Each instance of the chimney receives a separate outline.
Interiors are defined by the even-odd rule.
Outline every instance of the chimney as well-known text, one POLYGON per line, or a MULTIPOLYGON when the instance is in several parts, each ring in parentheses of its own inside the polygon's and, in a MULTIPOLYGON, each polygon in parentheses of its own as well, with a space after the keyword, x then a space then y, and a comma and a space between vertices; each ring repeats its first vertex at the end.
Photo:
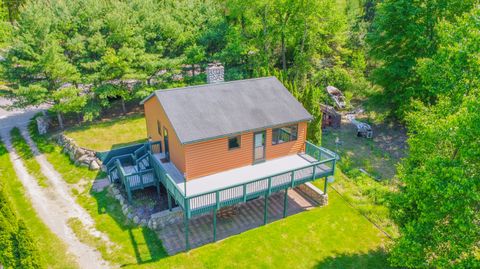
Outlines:
POLYGON ((224 67, 219 63, 213 62, 215 63, 210 63, 206 69, 207 79, 207 83, 209 84, 221 82, 224 82, 224 67))

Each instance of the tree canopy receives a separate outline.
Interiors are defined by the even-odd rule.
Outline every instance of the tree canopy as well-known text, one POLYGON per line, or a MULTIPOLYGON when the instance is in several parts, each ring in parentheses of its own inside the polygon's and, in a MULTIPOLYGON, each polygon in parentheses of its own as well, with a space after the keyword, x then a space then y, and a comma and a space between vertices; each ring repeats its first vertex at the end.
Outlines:
POLYGON ((408 114, 407 119, 409 130, 409 156, 400 167, 399 177, 404 184, 393 203, 394 216, 401 228, 402 234, 392 252, 391 260, 395 265, 405 267, 460 268, 476 268, 480 266, 479 252, 480 234, 480 144, 478 140, 480 133, 480 84, 478 78, 479 63, 480 10, 477 6, 472 12, 461 17, 455 22, 442 22, 439 26, 438 50, 431 58, 422 60, 417 72, 425 87, 437 95, 436 105, 426 105, 416 102, 416 111, 408 114))
POLYGON ((371 48, 370 53, 379 65, 374 72, 373 80, 384 88, 384 100, 390 104, 397 117, 401 118, 410 107, 411 100, 431 101, 437 93, 426 90, 422 87, 422 81, 416 72, 417 62, 421 59, 430 57, 436 53, 438 47, 440 31, 437 26, 441 21, 455 21, 457 17, 468 11, 479 2, 475 0, 452 0, 448 1, 440 0, 423 0, 419 1, 407 0, 388 0, 378 3, 375 16, 367 39, 371 48))

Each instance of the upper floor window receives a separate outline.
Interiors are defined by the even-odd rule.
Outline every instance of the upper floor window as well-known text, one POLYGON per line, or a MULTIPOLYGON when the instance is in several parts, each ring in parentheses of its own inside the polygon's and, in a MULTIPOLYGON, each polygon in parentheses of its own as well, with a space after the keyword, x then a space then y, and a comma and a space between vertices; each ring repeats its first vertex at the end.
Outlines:
POLYGON ((289 125, 291 126, 286 126, 278 128, 273 129, 272 132, 272 145, 274 145, 292 141, 297 140, 298 132, 298 126, 296 125, 289 125))
POLYGON ((228 149, 230 150, 238 148, 240 148, 240 136, 236 136, 234 137, 230 137, 228 140, 228 149))
POLYGON ((161 124, 159 120, 157 120, 157 131, 160 136, 162 135, 161 126, 161 124))

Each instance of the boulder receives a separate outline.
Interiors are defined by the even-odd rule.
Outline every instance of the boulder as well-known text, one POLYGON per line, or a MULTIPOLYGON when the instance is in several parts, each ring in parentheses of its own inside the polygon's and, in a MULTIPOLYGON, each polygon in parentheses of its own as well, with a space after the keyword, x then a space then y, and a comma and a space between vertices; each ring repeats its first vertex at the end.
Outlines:
POLYGON ((100 165, 98 164, 96 160, 92 160, 89 167, 90 170, 98 170, 100 169, 100 165))
POLYGON ((86 155, 85 149, 84 151, 82 148, 77 148, 75 152, 75 158, 78 159, 85 155, 86 155))
POLYGON ((138 225, 140 222, 140 218, 138 216, 134 216, 133 220, 134 224, 138 225))
POLYGON ((116 195, 120 193, 120 190, 115 186, 113 186, 112 188, 112 192, 115 196, 116 195))
POLYGON ((78 158, 77 159, 79 162, 84 163, 89 163, 89 159, 88 155, 83 155, 78 158))
POLYGON ((143 227, 147 227, 147 223, 148 223, 147 219, 143 219, 140 221, 140 225, 143 227))
POLYGON ((81 167, 83 167, 88 168, 89 166, 89 164, 87 163, 83 163, 83 162, 78 165, 81 167))
POLYGON ((69 157, 71 161, 75 161, 75 157, 73 152, 71 151, 69 151, 67 150, 69 157))

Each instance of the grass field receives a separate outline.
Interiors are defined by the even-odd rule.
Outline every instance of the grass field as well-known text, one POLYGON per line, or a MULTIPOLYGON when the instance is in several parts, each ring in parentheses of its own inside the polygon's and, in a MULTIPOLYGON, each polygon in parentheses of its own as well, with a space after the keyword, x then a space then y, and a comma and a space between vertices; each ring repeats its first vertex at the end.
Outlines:
POLYGON ((139 143, 146 141, 147 136, 145 120, 144 116, 140 114, 122 117, 112 120, 90 124, 86 124, 66 130, 65 134, 76 141, 77 145, 86 148, 98 151, 105 151, 130 144, 139 143))
POLYGON ((0 185, 8 196, 15 212, 19 218, 23 220, 36 242, 37 247, 40 253, 42 267, 47 268, 77 268, 74 258, 68 255, 66 245, 54 234, 50 230, 37 215, 28 198, 21 183, 17 177, 9 158, 9 155, 1 141, 0 143, 0 185))
MULTIPOLYGON (((104 256, 114 263, 123 267, 150 268, 277 268, 388 268, 384 247, 390 242, 386 236, 334 192, 330 192, 330 202, 328 206, 291 216, 287 218, 224 240, 173 256, 167 256, 159 240, 154 232, 146 228, 135 227, 129 223, 123 215, 119 203, 105 192, 91 193, 91 184, 96 175, 90 174, 86 175, 82 190, 78 191, 77 180, 71 179, 71 174, 82 175, 88 169, 77 167, 68 162, 68 157, 59 151, 50 149, 47 157, 63 176, 74 186, 78 201, 92 216, 96 223, 96 228, 106 234, 115 245, 113 249, 103 246, 97 246, 104 256)), ((38 136, 34 139, 42 145, 40 149, 47 148, 49 142, 43 137, 38 136)), ((97 128, 96 133, 102 129, 97 128)), ((54 148, 58 146, 49 145, 54 148)))

